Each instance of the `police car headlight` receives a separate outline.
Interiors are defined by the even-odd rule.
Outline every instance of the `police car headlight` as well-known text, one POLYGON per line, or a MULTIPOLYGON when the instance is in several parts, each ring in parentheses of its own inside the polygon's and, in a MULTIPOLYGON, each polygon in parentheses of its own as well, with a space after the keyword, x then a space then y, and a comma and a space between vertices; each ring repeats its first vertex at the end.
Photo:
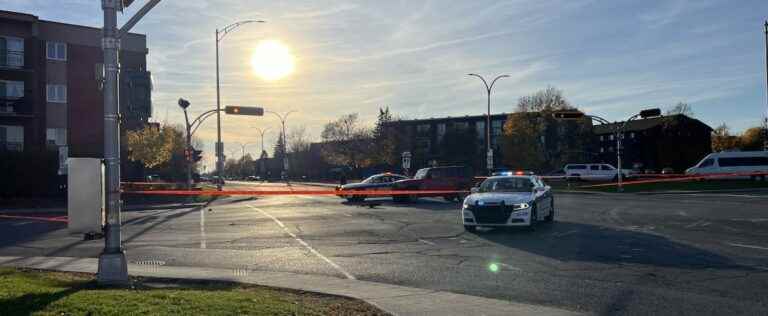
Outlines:
POLYGON ((467 209, 469 208, 469 204, 465 202, 464 202, 462 206, 462 209, 467 209))
POLYGON ((531 206, 527 203, 522 203, 518 204, 514 204, 513 207, 514 210, 521 210, 529 208, 531 206))

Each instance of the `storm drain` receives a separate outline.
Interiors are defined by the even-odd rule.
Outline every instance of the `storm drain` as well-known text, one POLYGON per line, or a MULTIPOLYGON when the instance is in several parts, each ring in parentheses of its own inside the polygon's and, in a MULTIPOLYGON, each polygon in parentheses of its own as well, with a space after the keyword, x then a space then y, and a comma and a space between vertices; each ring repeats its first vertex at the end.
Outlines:
POLYGON ((234 276, 240 277, 244 277, 249 275, 249 271, 251 271, 246 267, 241 267, 237 268, 234 268, 232 271, 234 276))
POLYGON ((150 259, 146 259, 144 260, 140 260, 132 261, 129 263, 134 264, 140 266, 141 269, 145 271, 156 272, 160 268, 158 267, 166 265, 166 262, 162 260, 150 259))

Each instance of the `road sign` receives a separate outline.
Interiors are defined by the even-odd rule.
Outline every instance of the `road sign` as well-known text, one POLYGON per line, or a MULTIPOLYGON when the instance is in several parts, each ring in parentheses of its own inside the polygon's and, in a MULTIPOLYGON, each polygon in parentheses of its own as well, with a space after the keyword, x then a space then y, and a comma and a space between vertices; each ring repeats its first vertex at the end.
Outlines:
POLYGON ((487 152, 487 169, 493 169, 493 149, 489 149, 487 152))
POLYGON ((402 168, 406 170, 410 169, 411 165, 411 153, 407 151, 402 153, 402 168))

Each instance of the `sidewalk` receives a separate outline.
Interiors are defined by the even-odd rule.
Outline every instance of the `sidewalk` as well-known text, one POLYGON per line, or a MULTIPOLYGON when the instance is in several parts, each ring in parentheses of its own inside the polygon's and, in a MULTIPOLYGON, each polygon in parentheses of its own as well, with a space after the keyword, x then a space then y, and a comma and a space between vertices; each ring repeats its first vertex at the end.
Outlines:
MULTIPOLYGON (((538 306, 439 291, 406 287, 394 285, 316 275, 310 275, 282 272, 256 271, 247 271, 213 268, 179 267, 152 265, 143 265, 129 264, 128 268, 131 275, 138 276, 203 280, 231 281, 322 293, 350 297, 363 300, 393 315, 561 315, 582 315, 577 313, 549 307, 538 306)), ((97 258, 45 257, 0 257, 0 266, 7 266, 61 271, 95 273, 97 269, 97 258)))

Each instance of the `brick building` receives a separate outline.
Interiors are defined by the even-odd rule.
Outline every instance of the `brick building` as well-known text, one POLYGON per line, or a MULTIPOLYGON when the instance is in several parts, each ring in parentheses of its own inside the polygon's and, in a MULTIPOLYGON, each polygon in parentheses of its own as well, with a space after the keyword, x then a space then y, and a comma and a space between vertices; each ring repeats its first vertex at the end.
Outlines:
MULTIPOLYGON (((103 96, 96 73, 102 60, 101 29, 43 20, 33 15, 0 10, 0 151, 12 154, 49 155, 53 152, 60 152, 60 163, 67 157, 103 157, 103 96)), ((130 33, 121 40, 120 61, 121 65, 120 104, 124 127, 133 128, 143 126, 151 114, 151 87, 150 74, 146 69, 147 46, 145 35, 130 33)))
MULTIPOLYGON (((711 153, 711 136, 712 128, 699 120, 679 114, 630 121, 623 130, 622 136, 622 168, 650 169, 658 172, 664 168, 672 168, 677 172, 681 172, 692 166, 707 154, 711 153)), ((594 133, 598 144, 599 158, 602 162, 610 163, 616 166, 616 148, 617 144, 614 132, 617 124, 624 124, 624 121, 611 124, 594 125, 594 133)))

